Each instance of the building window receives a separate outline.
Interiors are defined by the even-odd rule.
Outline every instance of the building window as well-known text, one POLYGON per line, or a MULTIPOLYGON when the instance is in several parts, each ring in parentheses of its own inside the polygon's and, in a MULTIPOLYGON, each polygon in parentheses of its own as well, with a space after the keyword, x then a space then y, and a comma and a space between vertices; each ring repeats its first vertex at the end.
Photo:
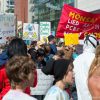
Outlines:
POLYGON ((35 9, 33 5, 30 9, 30 12, 34 12, 35 9))
POLYGON ((30 3, 33 4, 34 4, 35 0, 30 0, 30 3))

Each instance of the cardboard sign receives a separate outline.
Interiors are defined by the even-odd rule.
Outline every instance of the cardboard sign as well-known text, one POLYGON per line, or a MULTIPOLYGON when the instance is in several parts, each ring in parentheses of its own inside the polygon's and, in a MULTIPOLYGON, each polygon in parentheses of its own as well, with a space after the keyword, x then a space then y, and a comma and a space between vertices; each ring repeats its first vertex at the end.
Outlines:
POLYGON ((63 6, 62 12, 58 26, 56 36, 62 38, 64 37, 64 32, 69 33, 79 33, 80 37, 80 39, 83 39, 84 37, 84 32, 85 34, 88 33, 93 33, 95 34, 96 32, 96 36, 97 38, 100 38, 100 37, 100 35, 97 34, 100 34, 100 18, 100 14, 91 14, 93 13, 83 11, 73 7, 66 4, 63 6), (99 36, 99 37, 98 37, 97 36, 99 36))
POLYGON ((49 22, 40 22, 40 40, 47 37, 51 34, 51 23, 49 22))
POLYGON ((26 23, 24 23, 23 26, 23 39, 26 40, 33 40, 31 41, 35 40, 38 40, 38 24, 26 23))
POLYGON ((37 69, 38 80, 37 85, 35 88, 30 87, 32 88, 30 88, 31 92, 31 95, 45 95, 50 87, 52 86, 54 80, 53 76, 49 75, 45 75, 41 70, 42 69, 37 69))
POLYGON ((15 35, 15 18, 14 14, 0 14, 0 44, 4 43, 5 44, 8 40, 8 38, 16 36, 15 35))
POLYGON ((79 34, 64 34, 65 44, 66 45, 75 45, 79 44, 79 34))

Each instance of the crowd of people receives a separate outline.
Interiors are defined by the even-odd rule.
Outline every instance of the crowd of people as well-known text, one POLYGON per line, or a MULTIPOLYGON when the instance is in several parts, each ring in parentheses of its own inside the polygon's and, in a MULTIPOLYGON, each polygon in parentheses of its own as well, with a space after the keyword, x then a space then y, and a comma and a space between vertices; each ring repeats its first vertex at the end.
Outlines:
POLYGON ((72 45, 66 46, 64 45, 64 41, 59 41, 61 42, 57 43, 55 38, 53 35, 49 35, 51 36, 48 36, 48 44, 47 41, 33 41, 28 49, 25 43, 25 41, 20 38, 16 37, 9 41, 8 45, 7 45, 2 48, 0 47, 2 49, 0 53, 0 100, 100 100, 100 67, 99 60, 100 52, 100 48, 99 43, 95 36, 93 35, 88 35, 84 38, 83 51, 81 54, 78 52, 77 45, 72 45), (31 96, 31 91, 30 87, 36 87, 38 83, 38 76, 37 69, 41 69, 41 70, 46 76, 51 75, 55 78, 54 79, 52 86, 48 89, 46 94, 44 95, 36 95, 32 94, 31 96))

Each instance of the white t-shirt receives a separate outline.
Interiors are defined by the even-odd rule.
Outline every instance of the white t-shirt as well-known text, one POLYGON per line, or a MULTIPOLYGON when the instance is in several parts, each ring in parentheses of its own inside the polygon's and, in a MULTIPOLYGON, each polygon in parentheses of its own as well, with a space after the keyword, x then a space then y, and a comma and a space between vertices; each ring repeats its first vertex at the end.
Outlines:
POLYGON ((36 99, 35 98, 28 95, 20 91, 14 90, 10 89, 12 90, 7 91, 9 92, 4 96, 2 100, 38 100, 36 99))
POLYGON ((44 99, 45 100, 69 100, 69 96, 66 91, 61 89, 58 87, 54 85, 54 86, 51 87, 48 91, 44 99))

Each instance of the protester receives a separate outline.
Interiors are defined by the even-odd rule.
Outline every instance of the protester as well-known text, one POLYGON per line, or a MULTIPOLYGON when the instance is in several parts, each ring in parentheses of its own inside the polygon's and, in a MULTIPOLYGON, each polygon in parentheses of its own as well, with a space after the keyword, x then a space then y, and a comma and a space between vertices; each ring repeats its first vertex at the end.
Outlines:
POLYGON ((10 87, 9 79, 7 77, 5 69, 5 65, 7 60, 8 60, 15 55, 19 55, 20 57, 20 55, 27 56, 27 47, 23 40, 19 38, 14 38, 10 43, 5 51, 6 52, 3 52, 0 56, 1 58, 1 56, 5 57, 5 61, 4 62, 0 67, 0 98, 1 100, 3 96, 9 91, 10 87))
POLYGON ((34 48, 37 46, 37 41, 32 41, 31 44, 32 45, 29 47, 34 48))
POLYGON ((64 52, 64 58, 67 59, 73 60, 72 57, 73 53, 75 49, 76 48, 72 45, 68 45, 70 46, 64 46, 63 50, 64 52))
POLYGON ((56 60, 57 59, 60 59, 64 58, 64 54, 63 50, 58 50, 57 53, 52 57, 56 60))
POLYGON ((15 55, 23 56, 21 55, 25 56, 29 56, 27 54, 27 46, 23 40, 19 38, 15 38, 9 43, 8 47, 7 52, 8 57, 10 58, 14 56, 15 55))
POLYGON ((20 56, 16 56, 12 57, 7 63, 6 68, 7 75, 10 81, 11 87, 11 88, 8 92, 3 98, 2 100, 36 100, 36 99, 24 93, 24 89, 25 90, 27 86, 31 86, 33 85, 34 77, 34 73, 35 69, 34 62, 30 59, 28 58, 30 57, 20 56))
POLYGON ((37 66, 35 67, 40 68, 41 68, 46 65, 46 62, 44 60, 45 55, 45 51, 41 48, 37 50, 36 59, 37 66))
POLYGON ((53 35, 50 35, 49 34, 48 39, 50 46, 51 49, 50 54, 56 54, 57 50, 55 43, 56 41, 55 42, 55 37, 53 35))
POLYGON ((45 54, 44 60, 47 62, 48 61, 53 57, 53 54, 50 54, 51 49, 49 44, 45 44, 44 48, 45 54))
POLYGON ((8 79, 6 75, 5 68, 5 64, 7 61, 8 57, 6 53, 6 50, 1 53, 3 54, 0 54, 0 100, 2 100, 2 97, 7 93, 10 88, 10 84, 8 79))
POLYGON ((98 44, 98 42, 95 36, 91 34, 92 35, 87 35, 84 40, 83 53, 78 56, 74 61, 73 63, 74 65, 75 81, 77 90, 78 100, 92 100, 90 93, 88 89, 87 81, 88 77, 88 72, 91 64, 95 56, 94 51, 95 53, 95 49, 98 44))
POLYGON ((98 46, 97 46, 96 50, 95 57, 92 63, 89 71, 88 84, 89 89, 92 97, 92 100, 100 100, 100 45, 98 46))
POLYGON ((55 78, 54 84, 48 91, 44 99, 45 100, 69 100, 69 96, 67 92, 64 90, 67 83, 72 84, 73 82, 73 73, 72 68, 73 70, 72 63, 71 65, 70 60, 60 59, 56 60, 53 60, 47 63, 47 67, 48 65, 47 69, 49 70, 44 70, 43 72, 48 75, 54 75, 54 80, 55 78))
POLYGON ((30 55, 33 61, 36 62, 36 58, 37 50, 36 49, 32 47, 32 48, 29 49, 28 52, 30 55))
POLYGON ((38 41, 37 44, 37 49, 41 49, 40 48, 44 49, 44 44, 46 44, 42 41, 38 41))

